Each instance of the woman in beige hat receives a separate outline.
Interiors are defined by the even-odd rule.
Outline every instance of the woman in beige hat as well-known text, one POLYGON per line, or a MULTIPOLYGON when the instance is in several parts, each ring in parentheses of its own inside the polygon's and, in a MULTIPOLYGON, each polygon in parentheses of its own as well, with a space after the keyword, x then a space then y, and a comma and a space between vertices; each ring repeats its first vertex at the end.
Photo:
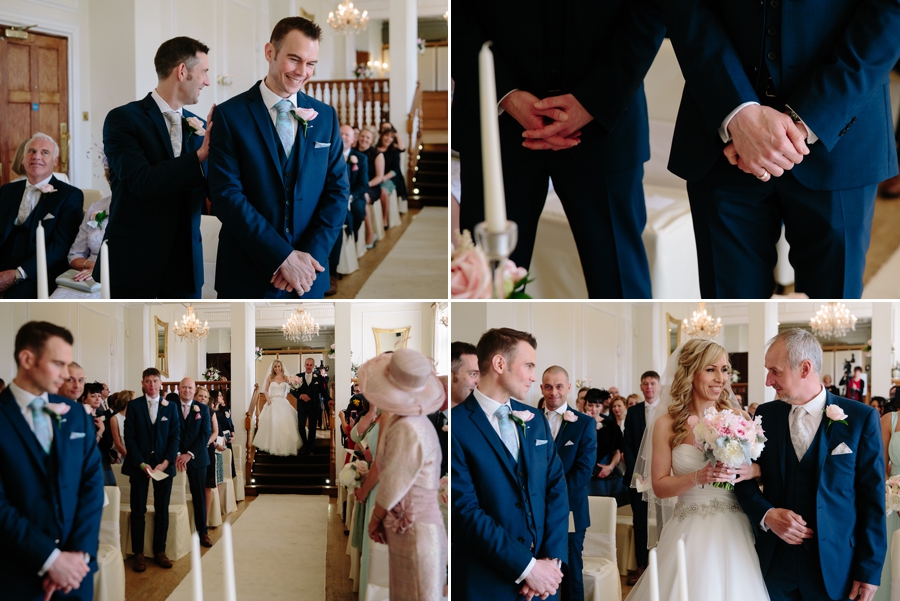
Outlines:
POLYGON ((420 353, 410 349, 401 349, 389 354, 383 354, 363 364, 358 371, 358 380, 363 394, 372 405, 393 415, 382 426, 377 461, 379 468, 379 484, 369 530, 372 540, 388 543, 390 558, 390 601, 439 601, 443 595, 447 557, 447 535, 438 503, 438 493, 441 463, 440 445, 434 428, 427 415, 439 409, 444 402, 446 394, 440 381, 434 373, 431 361, 420 353))

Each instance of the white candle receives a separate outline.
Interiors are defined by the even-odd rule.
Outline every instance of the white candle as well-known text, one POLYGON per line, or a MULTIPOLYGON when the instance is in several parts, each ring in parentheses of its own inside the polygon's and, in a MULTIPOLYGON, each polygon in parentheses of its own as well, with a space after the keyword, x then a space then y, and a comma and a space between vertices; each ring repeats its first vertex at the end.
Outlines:
POLYGON ((221 544, 224 544, 224 555, 225 601, 236 601, 236 592, 234 562, 232 535, 231 527, 230 523, 226 522, 223 525, 223 535, 221 544))
POLYGON ((201 564, 201 552, 198 532, 194 532, 192 536, 192 548, 191 567, 194 595, 194 601, 203 601, 201 564))
POLYGON ((45 234, 43 226, 39 222, 36 232, 36 252, 37 274, 37 293, 39 299, 45 299, 49 298, 48 287, 48 278, 46 254, 45 234))
POLYGON ((506 231, 506 217, 505 198, 499 136, 498 111, 493 55, 490 49, 491 42, 486 42, 479 53, 479 77, 481 132, 484 191, 485 215, 489 232, 498 233, 506 231))
POLYGON ((688 595, 687 578, 686 565, 685 548, 683 539, 679 539, 677 542, 677 579, 678 601, 688 601, 688 595))
POLYGON ((650 550, 649 555, 649 561, 646 573, 648 578, 650 601, 659 601, 659 580, 658 575, 657 552, 655 548, 650 550))
POLYGON ((111 299, 111 292, 109 274, 109 254, 107 245, 107 241, 103 241, 100 251, 101 271, 101 298, 106 299, 111 299))

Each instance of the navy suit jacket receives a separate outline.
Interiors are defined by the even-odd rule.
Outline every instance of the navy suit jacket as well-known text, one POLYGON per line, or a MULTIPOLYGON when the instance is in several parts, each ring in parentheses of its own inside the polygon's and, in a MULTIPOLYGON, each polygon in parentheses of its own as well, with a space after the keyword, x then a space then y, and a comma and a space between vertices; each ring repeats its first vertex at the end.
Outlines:
MULTIPOLYGON (((818 530, 813 534, 817 538, 822 572, 828 594, 832 599, 847 598, 853 580, 879 585, 886 551, 885 498, 885 470, 880 422, 876 411, 869 406, 827 393, 826 405, 838 405, 847 415, 846 424, 832 423, 824 416, 810 447, 817 446, 819 463, 818 487, 815 492, 818 530), (843 442, 853 453, 833 455, 833 450, 843 442)), ((771 562, 779 538, 772 531, 763 532, 759 525, 768 509, 781 506, 785 490, 793 484, 785 480, 785 454, 795 452, 790 439, 789 418, 791 406, 783 402, 776 401, 760 405, 755 415, 760 416, 768 440, 757 462, 761 466, 763 493, 754 479, 736 485, 736 494, 757 535, 757 550, 763 577, 778 567, 771 562)))
POLYGON ((325 381, 315 369, 312 375, 311 383, 307 385, 305 379, 305 372, 297 374, 303 381, 298 391, 290 393, 297 398, 298 407, 305 402, 300 399, 300 394, 307 394, 310 398, 309 403, 316 403, 312 406, 318 406, 318 400, 330 400, 325 381))
MULTIPOLYGON (((83 217, 83 194, 81 190, 58 180, 54 175, 49 182, 57 191, 41 195, 32 212, 29 235, 29 246, 32 254, 20 265, 30 279, 37 276, 36 259, 36 232, 38 223, 43 225, 45 232, 45 240, 48 269, 48 281, 51 291, 55 286, 54 281, 56 276, 68 269, 67 255, 75 239, 83 217)), ((0 246, 11 235, 28 180, 20 180, 0 187, 0 246)))
POLYGON ((524 427, 516 426, 520 447, 519 463, 514 462, 473 395, 452 410, 451 449, 452 515, 454 530, 452 585, 455 594, 464 599, 515 599, 521 586, 515 583, 532 558, 557 558, 565 563, 567 558, 568 505, 566 480, 547 420, 539 410, 515 400, 510 400, 513 411, 530 411, 534 416, 524 427), (530 501, 532 511, 528 513, 524 506, 530 501))
POLYGON ((630 487, 636 460, 646 427, 645 402, 641 402, 629 408, 626 417, 623 435, 623 458, 625 462, 625 471, 623 482, 626 487, 630 487))
POLYGON ((597 439, 594 419, 570 407, 566 408, 578 417, 576 422, 562 421, 555 443, 559 457, 562 463, 567 483, 567 493, 570 511, 573 517, 575 530, 586 530, 590 525, 589 507, 587 497, 587 484, 591 477, 596 460, 597 448, 597 439))
POLYGON ((179 448, 180 453, 190 452, 194 455, 188 465, 198 469, 209 465, 209 455, 207 451, 208 443, 212 433, 210 411, 207 405, 193 401, 186 420, 182 417, 180 399, 176 409, 181 425, 179 448))
MULTIPOLYGON (((175 159, 170 139, 168 123, 149 93, 145 98, 114 109, 107 115, 103 130, 104 151, 109 161, 111 193, 110 216, 105 236, 110 250, 110 279, 117 285, 138 288, 148 288, 148 272, 156 273, 160 267, 167 264, 172 253, 192 265, 193 291, 199 295, 204 281, 200 221, 202 208, 206 197, 205 163, 201 165, 196 154, 204 139, 192 133, 184 123, 181 155, 175 159), (152 251, 140 241, 146 238, 148 232, 152 232, 152 251)), ((183 108, 184 118, 195 117, 206 123, 198 116, 183 108)), ((94 270, 94 280, 100 281, 99 260, 94 270)))
POLYGON ((258 82, 247 91, 217 106, 212 132, 209 174, 211 208, 221 221, 216 270, 216 288, 219 298, 278 298, 285 296, 269 282, 272 276, 293 250, 309 253, 325 268, 303 298, 322 298, 330 286, 328 275, 328 258, 346 218, 349 190, 337 115, 333 108, 301 92, 296 95, 297 108, 314 108, 319 115, 310 122, 305 136, 302 125, 298 128, 293 153, 299 153, 299 165, 294 187, 286 186, 273 123, 262 99, 258 82))
POLYGON ((122 470, 123 474, 133 477, 146 477, 139 466, 144 462, 152 469, 164 460, 168 460, 169 465, 164 472, 173 478, 176 473, 175 460, 179 450, 182 416, 177 403, 161 400, 158 408, 156 425, 151 423, 146 395, 129 401, 124 431, 125 445, 128 451, 122 470), (151 452, 156 454, 151 461, 151 452))
MULTIPOLYGON (((25 419, 11 391, 7 388, 0 395, 0 540, 0 576, 4 598, 28 600, 43 598, 41 579, 37 574, 54 549, 86 552, 92 557, 91 568, 95 572, 100 523, 104 499, 101 460, 95 439, 95 428, 93 422, 80 405, 60 396, 49 395, 49 403, 63 403, 69 406, 69 411, 58 419, 51 415, 54 436, 50 458, 46 455, 25 419)), ((78 590, 71 593, 73 597, 90 600, 93 594, 92 574, 88 574, 78 590)))
POLYGON ((755 0, 718 1, 712 0, 674 0, 666 2, 666 25, 686 82, 678 115, 668 169, 691 182, 702 178, 721 156, 724 145, 716 131, 728 114, 744 102, 757 101, 760 73, 768 69, 779 101, 791 106, 820 140, 791 172, 802 185, 815 190, 834 190, 875 184, 898 173, 889 88, 889 73, 900 57, 900 3, 896 0, 824 0, 820 2, 762 2, 755 0), (765 18, 780 10, 780 24, 767 36, 765 18))

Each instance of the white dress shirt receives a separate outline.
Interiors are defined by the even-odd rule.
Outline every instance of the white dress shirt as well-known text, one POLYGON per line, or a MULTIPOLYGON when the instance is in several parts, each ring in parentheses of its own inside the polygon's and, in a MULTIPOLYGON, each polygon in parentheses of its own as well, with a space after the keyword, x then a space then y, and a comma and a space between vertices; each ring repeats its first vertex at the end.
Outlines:
POLYGON ((564 404, 555 410, 544 409, 544 413, 549 423, 554 440, 556 439, 560 431, 564 413, 568 410, 567 404, 564 404))
MULTIPOLYGON (((260 84, 259 87, 263 101, 274 125, 277 119, 278 111, 274 108, 278 102, 284 99, 288 100, 291 104, 293 108, 296 108, 294 101, 295 96, 290 96, 287 98, 283 98, 268 88, 264 78, 260 84)), ((296 140, 299 123, 297 119, 291 118, 290 120, 293 130, 293 139, 296 140)))

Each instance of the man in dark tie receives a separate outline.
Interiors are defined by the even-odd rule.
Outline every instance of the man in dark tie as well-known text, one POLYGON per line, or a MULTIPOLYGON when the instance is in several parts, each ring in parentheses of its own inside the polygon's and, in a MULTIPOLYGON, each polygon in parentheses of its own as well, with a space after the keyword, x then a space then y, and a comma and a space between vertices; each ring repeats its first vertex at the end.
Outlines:
POLYGON ((26 144, 23 164, 27 178, 0 187, 0 296, 7 299, 37 298, 37 251, 36 234, 39 223, 44 229, 49 294, 56 288, 55 278, 68 269, 67 254, 77 234, 83 213, 83 193, 78 189, 57 179, 52 172, 58 161, 59 149, 55 140, 43 133, 36 133, 26 144))
POLYGON ((451 386, 451 406, 454 407, 464 402, 477 386, 479 379, 479 371, 475 345, 466 342, 456 341, 451 344, 451 373, 452 377, 451 386))
MULTIPOLYGON (((144 98, 112 110, 106 117, 103 130, 104 149, 109 162, 109 175, 112 195, 109 224, 106 231, 110 258, 110 278, 113 298, 200 298, 203 281, 203 265, 200 226, 201 210, 206 197, 205 163, 209 153, 209 130, 212 126, 183 107, 197 103, 202 89, 209 85, 207 46, 192 38, 179 37, 163 42, 154 59, 158 86, 144 98), (144 232, 154 232, 151 237, 141 241, 144 232)), ((99 261, 94 270, 94 279, 100 281, 99 261)))
POLYGON ((94 424, 81 406, 56 394, 66 375, 66 365, 71 362, 73 337, 68 330, 45 322, 28 322, 17 332, 14 352, 17 369, 16 377, 0 395, 0 539, 4 540, 0 554, 0 577, 3 598, 36 601, 57 593, 86 601, 93 599, 93 580, 89 573, 95 572, 101 514, 104 498, 100 456, 94 436, 94 424))
POLYGON ((177 470, 186 472, 193 503, 196 530, 200 538, 200 544, 206 547, 212 546, 208 533, 205 481, 209 464, 207 445, 212 433, 210 413, 208 406, 193 400, 196 388, 195 382, 189 378, 184 378, 179 384, 178 391, 181 420, 180 450, 175 462, 177 470))
POLYGON ((303 442, 302 454, 312 454, 315 445, 317 421, 321 412, 321 400, 330 400, 324 378, 314 370, 316 362, 311 358, 307 358, 304 363, 304 372, 297 375, 302 381, 299 391, 295 393, 297 397, 297 405, 300 436, 303 442), (309 425, 307 437, 307 421, 309 425))
POLYGON ((165 551, 169 517, 169 502, 172 486, 172 480, 176 472, 175 462, 179 447, 181 416, 175 404, 160 397, 161 384, 159 371, 154 368, 148 368, 143 371, 142 387, 144 395, 133 400, 128 404, 124 436, 127 453, 122 472, 130 477, 131 493, 130 501, 131 507, 132 550, 134 554, 133 569, 137 572, 145 572, 144 538, 146 506, 150 480, 153 480, 155 513, 153 539, 153 551, 156 562, 163 568, 171 568, 173 564, 166 555, 165 551))
POLYGON ((544 371, 542 378, 541 391, 544 401, 544 412, 554 438, 558 455, 562 462, 566 480, 569 505, 568 559, 565 566, 560 598, 564 600, 579 601, 584 598, 583 579, 583 552, 586 529, 590 526, 590 515, 587 497, 587 486, 594 467, 597 448, 594 420, 587 415, 575 411, 566 403, 571 390, 567 371, 559 366, 551 366, 544 371))

